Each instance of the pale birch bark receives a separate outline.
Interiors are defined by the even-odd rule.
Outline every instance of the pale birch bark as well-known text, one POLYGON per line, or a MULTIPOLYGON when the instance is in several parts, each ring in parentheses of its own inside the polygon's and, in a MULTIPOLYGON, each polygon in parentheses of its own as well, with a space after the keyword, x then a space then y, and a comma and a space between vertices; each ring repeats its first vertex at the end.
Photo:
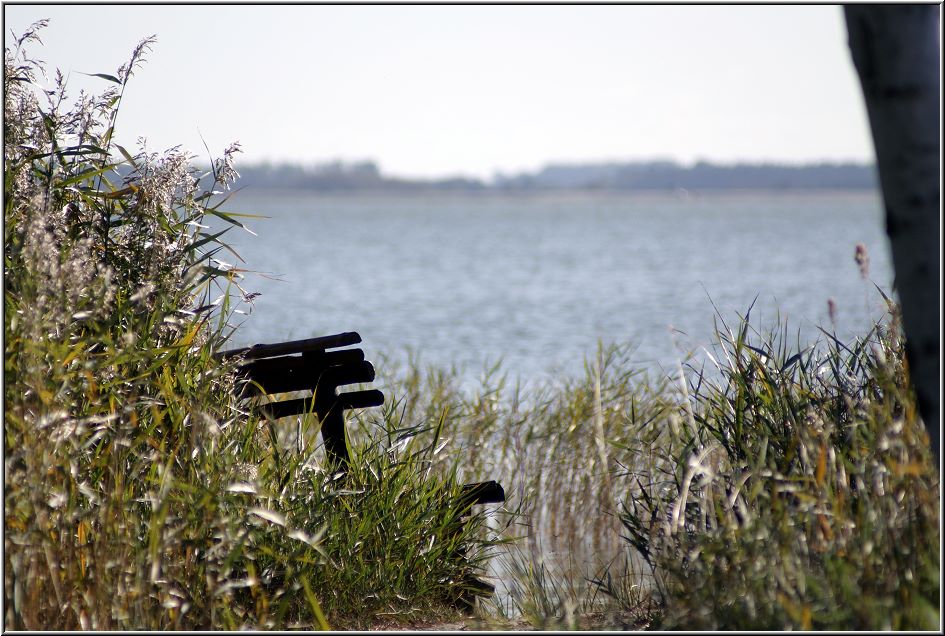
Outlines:
POLYGON ((907 346, 907 356, 911 377, 916 389, 920 412, 927 428, 936 463, 940 454, 941 328, 941 268, 940 61, 940 15, 938 5, 857 5, 844 8, 852 57, 861 82, 871 128, 886 214, 886 227, 890 242, 907 346))

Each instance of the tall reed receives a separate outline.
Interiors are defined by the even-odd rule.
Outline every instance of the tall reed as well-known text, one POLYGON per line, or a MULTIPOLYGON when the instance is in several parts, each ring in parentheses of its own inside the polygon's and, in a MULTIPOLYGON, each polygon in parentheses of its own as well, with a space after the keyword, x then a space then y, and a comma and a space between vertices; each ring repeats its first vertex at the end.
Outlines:
POLYGON ((63 75, 55 73, 50 90, 40 86, 45 70, 28 52, 38 43, 45 21, 33 25, 5 51, 4 101, 4 623, 15 629, 323 628, 370 622, 382 614, 395 622, 454 613, 491 540, 481 535, 481 514, 459 523, 458 482, 448 472, 431 474, 429 465, 436 450, 412 442, 416 428, 402 424, 393 410, 373 422, 371 435, 353 448, 356 460, 344 481, 319 469, 317 448, 287 450, 279 441, 286 423, 266 421, 237 404, 235 364, 219 362, 213 354, 226 344, 239 306, 252 300, 241 287, 241 269, 223 261, 238 258, 224 241, 228 229, 243 228, 243 216, 223 211, 239 145, 234 143, 205 171, 194 166, 192 157, 178 148, 161 153, 128 149, 115 143, 115 127, 125 90, 155 39, 144 39, 117 72, 96 74, 107 89, 69 99, 63 75), (227 230, 210 230, 211 218, 227 230), (393 437, 398 444, 371 443, 393 437))
POLYGON ((524 620, 538 628, 637 627, 648 625, 653 604, 646 590, 647 582, 621 535, 619 504, 632 482, 619 472, 618 444, 631 444, 634 428, 659 417, 668 407, 665 381, 651 379, 632 363, 633 350, 627 346, 602 347, 586 362, 584 374, 526 386, 510 384, 498 365, 484 370, 478 388, 465 388, 461 369, 424 368, 415 357, 401 369, 391 360, 379 365, 390 394, 404 395, 403 414, 409 422, 439 417, 445 421, 444 434, 452 438, 449 462, 458 463, 463 480, 497 479, 505 486, 508 502, 489 516, 490 529, 505 541, 497 547, 489 568, 498 588, 492 602, 481 605, 482 628, 503 627, 509 619, 524 620))
POLYGON ((887 297, 888 314, 865 336, 845 344, 825 330, 816 342, 804 343, 783 323, 759 332, 750 320, 751 310, 732 327, 718 314, 715 345, 666 376, 653 378, 635 367, 629 347, 602 347, 587 363, 582 377, 562 378, 524 389, 510 384, 498 366, 484 371, 479 389, 462 391, 461 370, 425 369, 414 359, 398 372, 391 363, 390 393, 407 395, 405 418, 445 417, 464 476, 497 479, 505 485, 510 499, 491 524, 507 540, 491 565, 500 587, 495 602, 483 608, 484 627, 503 626, 512 617, 542 628, 855 629, 934 628, 939 622, 939 481, 909 383, 897 306, 887 297))
POLYGON ((690 364, 683 399, 666 426, 643 426, 627 467, 634 482, 621 517, 629 540, 654 573, 665 627, 689 629, 936 629, 940 620, 939 593, 940 482, 908 380, 898 309, 888 300, 890 315, 865 336, 846 345, 824 330, 824 339, 806 346, 790 342, 786 325, 764 334, 755 332, 746 317, 733 329, 720 319, 717 345, 708 371, 690 364))

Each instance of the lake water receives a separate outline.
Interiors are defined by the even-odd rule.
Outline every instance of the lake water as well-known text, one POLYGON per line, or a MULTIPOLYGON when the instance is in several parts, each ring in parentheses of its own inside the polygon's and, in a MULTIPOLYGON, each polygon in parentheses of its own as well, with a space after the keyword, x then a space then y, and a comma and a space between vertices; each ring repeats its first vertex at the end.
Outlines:
POLYGON ((792 332, 800 327, 803 338, 816 337, 816 325, 829 325, 828 299, 835 301, 838 334, 864 333, 883 305, 872 284, 862 279, 853 258, 856 244, 868 246, 871 278, 888 292, 892 274, 879 196, 871 193, 714 194, 701 196, 572 194, 546 195, 336 196, 237 192, 224 209, 265 215, 270 218, 247 221, 258 237, 237 231, 228 235, 248 268, 266 276, 248 275, 244 288, 261 293, 232 342, 239 346, 355 330, 361 333, 369 360, 383 352, 403 360, 412 349, 424 363, 462 366, 470 379, 499 358, 508 374, 527 380, 561 372, 580 373, 585 355, 593 355, 598 342, 632 343, 636 363, 656 371, 673 369, 686 352, 710 344, 716 304, 726 321, 745 311, 758 295, 751 322, 762 327, 787 317, 792 332))

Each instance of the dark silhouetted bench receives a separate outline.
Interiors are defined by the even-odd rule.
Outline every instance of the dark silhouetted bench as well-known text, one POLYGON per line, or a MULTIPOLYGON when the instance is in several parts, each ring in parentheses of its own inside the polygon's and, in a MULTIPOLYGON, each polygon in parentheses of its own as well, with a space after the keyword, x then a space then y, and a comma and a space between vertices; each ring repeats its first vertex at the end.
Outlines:
MULTIPOLYGON (((375 370, 360 348, 343 348, 361 343, 361 337, 356 331, 274 344, 258 344, 248 347, 221 352, 216 355, 221 359, 242 356, 238 371, 246 378, 240 398, 248 399, 267 394, 271 399, 279 394, 305 392, 308 396, 269 402, 258 407, 264 413, 274 419, 315 412, 319 420, 327 458, 330 464, 343 469, 349 460, 345 441, 344 412, 351 409, 381 406, 384 402, 383 392, 373 389, 339 392, 340 388, 350 385, 371 383, 375 377, 375 370)), ((505 494, 501 485, 494 481, 465 484, 457 503, 464 508, 476 504, 505 502, 505 494)))
POLYGON ((261 395, 275 396, 285 393, 306 392, 306 397, 269 402, 258 407, 263 413, 274 419, 315 412, 320 423, 327 458, 331 465, 342 466, 349 460, 345 442, 344 410, 380 406, 384 401, 383 392, 376 390, 362 390, 340 393, 338 389, 346 385, 368 383, 374 380, 375 372, 373 365, 364 359, 364 352, 359 348, 339 349, 362 342, 359 335, 353 331, 334 335, 274 344, 259 344, 249 347, 222 352, 218 355, 222 358, 242 356, 239 372, 248 380, 243 386, 241 398, 252 398, 261 395))
MULTIPOLYGON (((329 336, 272 344, 261 344, 217 353, 218 358, 224 359, 241 356, 238 371, 247 381, 241 384, 241 398, 247 400, 267 395, 270 401, 255 407, 272 419, 314 413, 319 419, 328 465, 343 471, 349 460, 345 438, 344 411, 351 409, 381 406, 384 402, 384 394, 376 388, 339 392, 342 387, 373 382, 375 370, 360 348, 345 348, 362 342, 357 332, 346 332, 329 336), (306 396, 274 401, 279 394, 305 392, 306 396)), ((456 503, 462 520, 468 516, 472 505, 505 502, 505 492, 496 480, 463 485, 456 503)), ((475 596, 489 597, 495 592, 493 586, 470 574, 463 583, 455 601, 458 607, 471 608, 475 596)))
MULTIPOLYGON (((361 336, 354 331, 327 336, 272 344, 262 344, 216 353, 220 360, 239 356, 238 372, 247 381, 240 383, 240 398, 247 401, 267 395, 269 402, 251 405, 272 419, 314 413, 319 419, 328 465, 343 472, 350 461, 346 447, 344 412, 351 409, 381 406, 384 402, 384 394, 375 388, 339 392, 343 387, 373 382, 376 372, 361 348, 345 348, 361 343, 361 336), (278 395, 302 392, 305 396, 277 400, 278 395)), ((458 532, 473 505, 505 502, 505 494, 501 485, 495 481, 464 484, 455 503, 459 510, 458 532)), ((495 592, 493 586, 469 574, 458 588, 455 602, 458 607, 471 608, 476 596, 489 597, 495 592)))

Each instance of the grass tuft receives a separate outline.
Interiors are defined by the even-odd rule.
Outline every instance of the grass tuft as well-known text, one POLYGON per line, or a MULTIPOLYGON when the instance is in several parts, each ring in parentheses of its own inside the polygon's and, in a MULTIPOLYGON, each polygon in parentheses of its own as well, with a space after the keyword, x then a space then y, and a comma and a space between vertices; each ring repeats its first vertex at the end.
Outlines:
MULTIPOLYGON (((51 90, 40 84, 46 70, 28 55, 46 22, 36 23, 5 52, 4 156, 4 623, 12 629, 162 629, 323 628, 364 624, 382 614, 391 623, 454 613, 486 556, 483 516, 460 508, 455 472, 430 470, 439 448, 420 445, 418 426, 402 423, 392 411, 353 447, 354 460, 344 480, 320 470, 319 448, 285 447, 293 425, 263 420, 236 403, 235 361, 221 362, 214 357, 232 333, 237 307, 253 298, 241 288, 242 270, 224 261, 237 257, 224 241, 229 230, 244 228, 242 218, 223 209, 234 172, 235 143, 203 171, 178 147, 162 153, 122 148, 113 141, 121 101, 132 75, 156 40, 145 38, 118 72, 96 74, 106 87, 102 93, 69 99, 64 78, 56 73, 51 90), (210 231, 209 220, 224 220, 227 231, 210 231)), ((304 425, 310 437, 317 433, 317 422, 304 425)))
POLYGON ((939 480, 907 377, 898 311, 891 305, 889 319, 849 345, 824 332, 824 340, 807 347, 788 347, 786 325, 764 336, 753 331, 746 317, 734 330, 721 323, 713 369, 696 371, 692 366, 682 392, 686 397, 668 426, 642 429, 648 448, 627 466, 636 486, 629 491, 621 518, 630 543, 651 567, 664 610, 662 627, 689 629, 935 629, 939 620, 939 480))

